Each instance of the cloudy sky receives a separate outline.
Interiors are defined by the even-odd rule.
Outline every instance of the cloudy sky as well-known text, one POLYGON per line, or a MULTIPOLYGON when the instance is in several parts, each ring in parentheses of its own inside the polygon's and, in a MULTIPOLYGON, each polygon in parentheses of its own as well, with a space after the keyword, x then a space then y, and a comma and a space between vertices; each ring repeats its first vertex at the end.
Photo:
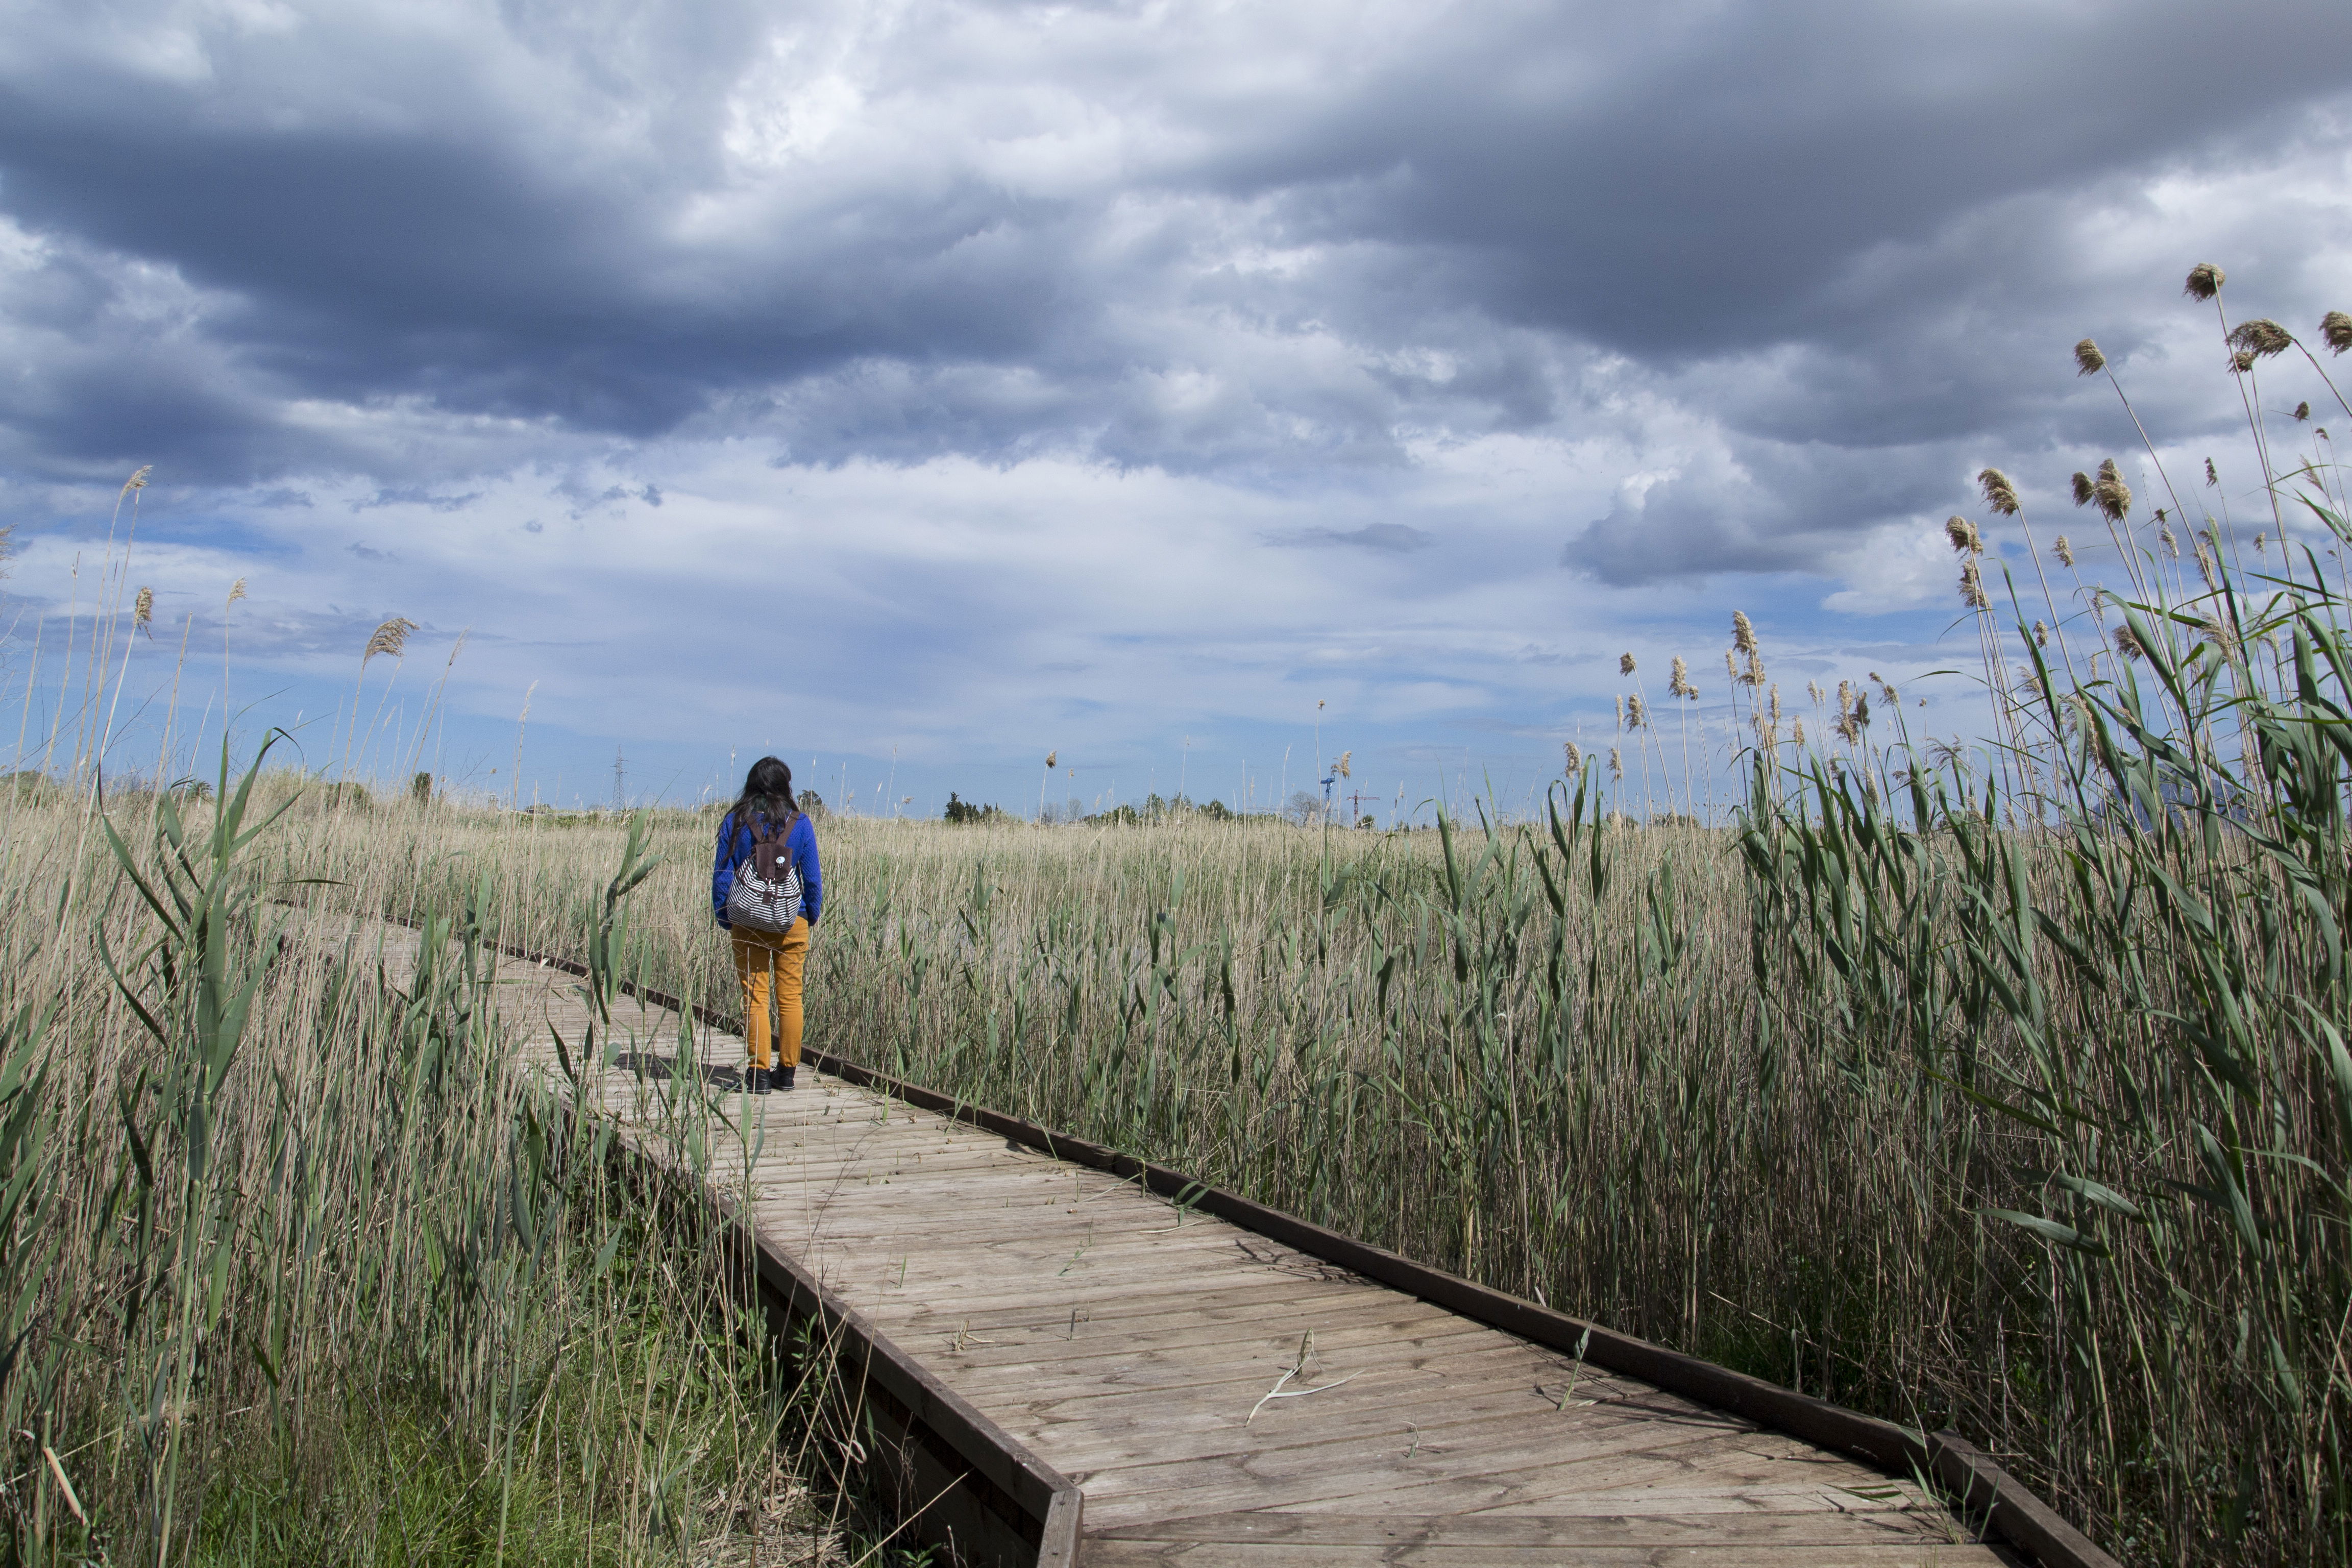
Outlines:
MULTIPOLYGON (((338 765, 356 689, 366 766, 390 773, 420 755, 462 787, 515 790, 529 798, 609 800, 616 750, 632 794, 693 798, 770 748, 829 796, 931 811, 948 790, 1034 805, 1048 749, 1066 764, 1052 798, 1191 791, 1269 803, 1344 747, 1380 810, 1469 788, 1524 799, 1573 740, 1610 745, 1623 652, 1661 707, 1670 657, 1689 658, 1702 699, 1684 707, 1698 775, 1722 752, 1730 614, 1750 614, 1786 694, 1874 669, 1901 683, 1915 727, 1967 731, 1973 648, 1940 524, 1960 511, 2024 571, 2016 529, 1991 529, 1969 477, 2000 464, 2049 531, 2095 531, 2064 498, 2067 474, 2114 454, 2143 498, 2164 485, 2111 385, 2074 374, 2072 344, 2098 339, 2189 508, 2269 518, 2213 310, 2180 294, 2192 263, 2224 266, 2231 319, 2268 314, 2305 336, 2352 295, 2352 12, 2339 4, 1323 4, 490 0, 17 0, 0 10, 0 501, 16 530, 0 647, 31 763, 66 764, 106 608, 151 585, 155 622, 119 669, 110 767, 152 768, 163 718, 216 749, 225 687, 243 737, 286 723, 312 766, 338 765), (131 557, 110 523, 123 479, 147 463, 131 557), (360 658, 375 626, 414 620, 404 660, 360 658)), ((2315 372, 2295 355, 2268 363, 2254 395, 2275 420, 2302 400, 2352 425, 2315 372)))

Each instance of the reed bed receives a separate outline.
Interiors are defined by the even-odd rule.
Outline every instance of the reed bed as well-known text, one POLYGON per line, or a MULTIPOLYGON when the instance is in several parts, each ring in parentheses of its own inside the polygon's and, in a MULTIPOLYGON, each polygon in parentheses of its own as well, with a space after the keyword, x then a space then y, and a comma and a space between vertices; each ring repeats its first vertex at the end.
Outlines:
MULTIPOLYGON (((2129 1561, 2343 1561, 2338 1340, 2351 1303, 2343 1218, 2352 1069, 2342 1050, 2342 853, 2283 865, 2242 827, 2178 815, 2152 829, 2008 825, 1955 774, 1908 781, 1926 830, 1821 768, 1797 791, 1760 791, 1737 828, 1633 828, 1593 795, 1563 791, 1548 822, 1398 836, 1180 822, 1139 828, 984 828, 834 819, 823 825, 830 907, 810 960, 811 1041, 824 1049, 1150 1157, 1413 1256, 1828 1398, 1982 1442, 2129 1561)), ((474 823, 415 823, 421 862, 491 873, 520 940, 559 947, 591 917, 572 869, 608 858, 619 828, 474 823)), ((731 1013, 732 978, 704 900, 710 818, 676 815, 655 829, 665 853, 625 966, 731 1013)))
MULTIPOLYGON (((860 1557, 859 1481, 810 1347, 774 1347, 724 1270, 699 1187, 648 1179, 610 1159, 612 1130, 566 1113, 545 1082, 518 1070, 515 1031, 492 1007, 492 953, 478 886, 404 905, 430 928, 414 983, 387 986, 368 946, 323 942, 281 900, 313 890, 269 873, 289 829, 379 837, 355 796, 223 777, 213 799, 116 795, 103 814, 66 790, 19 788, 0 804, 0 1551, 16 1563, 845 1563, 860 1557)), ((381 900, 404 868, 342 852, 352 900, 381 900)))

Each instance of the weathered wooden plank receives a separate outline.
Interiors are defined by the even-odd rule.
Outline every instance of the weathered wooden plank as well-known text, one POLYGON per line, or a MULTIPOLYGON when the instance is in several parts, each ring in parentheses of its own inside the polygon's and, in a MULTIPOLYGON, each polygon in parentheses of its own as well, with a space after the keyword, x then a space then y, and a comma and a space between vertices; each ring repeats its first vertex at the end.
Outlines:
MULTIPOLYGON (((1243 1415, 1272 1386, 1287 1365, 1288 1352, 1244 1359, 1173 1361, 1136 1355, 1115 1372, 1067 1385, 1024 1382, 1009 1369, 991 1368, 959 1372, 959 1382, 1031 1410, 1061 1409, 1090 1398, 1116 1398, 1150 1389, 1166 1411, 1214 1401, 1243 1415)), ((1393 1406, 1400 1394, 1417 1387, 1438 1388, 1450 1380, 1484 1379, 1496 1382, 1524 1378, 1531 1389, 1551 1381, 1524 1348, 1508 1344, 1455 1353, 1438 1349, 1363 1347, 1325 1361, 1308 1386, 1329 1385, 1328 1391, 1292 1403, 1315 1400, 1326 1415, 1358 1407, 1393 1406)), ((1698 1420, 1751 1430, 1754 1426, 1716 1411, 1673 1418, 1661 1412, 1649 1418, 1698 1420)))
MULTIPOLYGON (((1007 1428, 1040 1437, 1048 1431, 1058 1463, 1074 1470, 1094 1471, 1192 1460, 1247 1459, 1278 1449, 1348 1444, 1352 1450, 1454 1467, 1509 1434, 1560 1430, 1542 1424, 1563 1419, 1522 1383, 1404 1404, 1387 1399, 1351 1409, 1318 1409, 1309 1402, 1271 1403, 1252 1420, 1246 1407, 1168 1409, 1156 1401, 1139 1401, 1125 1415, 1093 1408, 1074 1414, 999 1411, 1007 1428)), ((1588 1411, 1577 1433, 1587 1441, 1619 1421, 1658 1436, 1658 1426, 1644 1414, 1628 1411, 1608 1415, 1588 1411)))
POLYGON ((1422 1468, 1391 1456, 1364 1456, 1342 1470, 1288 1463, 1283 1451, 1238 1465, 1213 1462, 1092 1471, 1075 1466, 1066 1471, 1087 1492, 1089 1517, 1107 1526, 1161 1517, 1255 1507, 1351 1512, 1470 1512, 1509 1507, 1540 1512, 1551 1499, 1608 1489, 1622 1498, 1616 1511, 1643 1511, 1637 1499, 1643 1485, 1816 1488, 1832 1496, 1843 1487, 1849 1506, 1883 1509, 1890 1497, 1911 1495, 1885 1478, 1833 1458, 1757 1453, 1735 1436, 1691 1436, 1676 1442, 1653 1434, 1630 1436, 1564 1457, 1540 1445, 1478 1455, 1475 1464, 1434 1462, 1422 1468), (1776 1465, 1790 1466, 1800 1473, 1776 1472, 1776 1465))
MULTIPOLYGON (((1391 1299, 1305 1309, 1291 1306, 1252 1319, 1215 1318, 1179 1311, 1140 1324, 1130 1319, 1120 1323, 1115 1343, 1134 1352, 1169 1352, 1215 1349, 1235 1353, 1286 1355, 1299 1350, 1303 1333, 1311 1332, 1319 1352, 1368 1342, 1428 1344, 1492 1332, 1458 1319, 1431 1318, 1396 1308, 1391 1299)), ((1097 1338, 1083 1341, 1064 1331, 1062 1323, 1033 1322, 1022 1330, 978 1331, 961 1324, 952 1330, 935 1330, 942 1344, 930 1348, 970 1369, 1008 1365, 1034 1368, 1043 1374, 1060 1374, 1058 1364, 1090 1360, 1109 1352, 1097 1338)), ((928 1343, 918 1332, 894 1320, 894 1329, 903 1344, 928 1343)))
MULTIPOLYGON (((1041 1401, 1066 1401, 1149 1390, 1166 1414, 1215 1401, 1243 1416, 1290 1373, 1298 1347, 1296 1342, 1243 1347, 1187 1346, 1163 1352, 1106 1343, 1081 1359, 1024 1366, 1016 1361, 979 1367, 940 1357, 942 1366, 953 1366, 958 1384, 1034 1409, 1041 1401)), ((1425 1379, 1441 1384, 1457 1378, 1522 1379, 1532 1388, 1540 1377, 1519 1346, 1452 1352, 1450 1339, 1414 1345, 1381 1342, 1369 1337, 1361 1343, 1334 1344, 1305 1378, 1292 1377, 1286 1388, 1307 1387, 1323 1391, 1280 1402, 1301 1405, 1312 1399, 1323 1417, 1367 1408, 1395 1408, 1397 1397, 1425 1379)), ((1711 1413, 1686 1418, 1721 1424, 1721 1418, 1711 1413)), ((1663 1417, 1645 1409, 1638 1418, 1654 1423, 1663 1417)))
POLYGON ((950 1173, 938 1178, 914 1165, 806 1159, 791 1150, 762 1151, 762 1213, 784 1216, 826 1208, 830 1233, 848 1242, 914 1228, 932 1237, 939 1256, 1024 1244, 1041 1251, 1088 1237, 1146 1247, 1164 1256, 1178 1228, 1166 1215, 1148 1210, 1124 1212, 1073 1201, 1066 1184, 1033 1172, 950 1173), (949 1223, 940 1211, 944 1200, 954 1203, 956 1220, 949 1223), (806 1186, 782 1187, 778 1180, 789 1175, 806 1186))
MULTIPOLYGON (((1859 1510, 1893 1510, 1900 1500, 1874 1503, 1819 1486, 1729 1486, 1712 1481, 1690 1487, 1654 1482, 1637 1487, 1565 1494, 1534 1502, 1510 1505, 1465 1514, 1459 1517, 1500 1519, 1599 1516, 1623 1513, 1668 1512, 1746 1515, 1778 1515, 1813 1512, 1851 1513, 1859 1510)), ((1908 1487, 1904 1493, 1914 1500, 1907 1506, 1936 1524, 1935 1534, 1948 1533, 1948 1512, 1939 1501, 1908 1487)))
POLYGON ((1445 1515, 1341 1515, 1263 1510, 1158 1521, 1137 1526, 1096 1526, 1092 1533, 1102 1539, 1147 1539, 1161 1542, 1288 1543, 1305 1546, 1375 1546, 1389 1550, 1427 1546, 1549 1548, 1592 1546, 1744 1544, 1768 1546, 1911 1544, 1924 1540, 1956 1545, 1928 1512, 1891 1510, 1736 1514, 1680 1512, 1546 1516, 1445 1515))
MULTIPOLYGON (((1468 1391, 1459 1405, 1442 1399, 1317 1412, 1311 1401, 1270 1404, 1252 1421, 1249 1410, 1264 1389, 1244 1390, 1248 1402, 1171 1407, 1166 1402, 1130 1393, 1126 1398, 1033 1402, 1019 1406, 990 1397, 1007 1427, 1041 1438, 1051 1432, 1051 1446, 1074 1467, 1108 1468, 1256 1451, 1348 1437, 1401 1456, 1418 1451, 1431 1463, 1453 1463, 1464 1445, 1460 1436, 1517 1415, 1488 1403, 1526 1392, 1514 1387, 1468 1391)), ((1531 1397, 1528 1406, 1549 1408, 1531 1397)))
POLYGON ((760 1217, 764 1227, 841 1257, 842 1279, 862 1277, 918 1287, 917 1294, 941 1292, 1016 1299, 1027 1294, 1042 1301, 1078 1299, 1072 1292, 1117 1289, 1165 1279, 1170 1270, 1216 1277, 1217 1255, 1202 1248, 1155 1247, 1148 1237, 1128 1242, 1063 1236, 1041 1245, 1013 1237, 958 1248, 931 1245, 930 1234, 910 1228, 839 1237, 825 1219, 802 1223, 762 1204, 760 1217))
MULTIPOLYGON (((1232 1289, 1260 1280, 1307 1279, 1337 1286, 1353 1285, 1348 1279, 1324 1276, 1281 1262, 1255 1261, 1232 1253, 1212 1241, 1204 1245, 1171 1233, 1131 1239, 1100 1238, 1087 1249, 1093 1255, 1085 1270, 1072 1270, 1088 1279, 1109 1279, 1120 1271, 1108 1267, 1113 1262, 1137 1264, 1135 1283, 1148 1286, 1152 1278, 1185 1279, 1202 1290, 1232 1289), (1155 1266, 1154 1258, 1172 1260, 1167 1268, 1155 1266)), ((975 1250, 971 1258, 950 1258, 947 1247, 923 1248, 914 1258, 927 1280, 966 1295, 1003 1288, 1004 1281, 972 1276, 971 1264, 985 1260, 986 1250, 975 1250)), ((780 1223, 810 1216, 762 1195, 762 1212, 772 1214, 780 1223)), ((1051 1240, 1065 1257, 1087 1240, 1085 1231, 1055 1234, 1051 1240)), ((1034 1215, 1044 1226, 1053 1222, 1049 1213, 1034 1215)), ((832 1236, 828 1223, 823 1239, 832 1236)))
MULTIPOLYGON (((1297 1345, 1218 1353, 1213 1347, 1184 1347, 1173 1352, 1154 1352, 1116 1344, 1099 1347, 1085 1357, 1059 1359, 1026 1368, 1013 1359, 983 1368, 947 1354, 932 1358, 963 1387, 1026 1410, 1060 1409, 1074 1400, 1148 1394, 1163 1418, 1172 1420, 1189 1410, 1220 1406, 1240 1421, 1263 1401, 1276 1409, 1302 1406, 1311 1400, 1318 1419, 1351 1417, 1362 1410, 1393 1413, 1414 1393, 1441 1394, 1435 1386, 1416 1386, 1418 1367, 1401 1370, 1369 1358, 1338 1357, 1305 1380, 1290 1376, 1297 1345), (1265 1399, 1276 1386, 1316 1390, 1297 1399, 1265 1399)), ((1466 1387, 1476 1379, 1532 1388, 1538 1380, 1517 1364, 1492 1360, 1464 1365, 1460 1382, 1466 1387)), ((1432 1350, 1426 1362, 1439 1382, 1446 1381, 1444 1352, 1432 1350)), ((1531 1415, 1543 1408, 1531 1391, 1523 1406, 1531 1415)), ((1637 1418, 1654 1424, 1659 1417, 1643 1410, 1637 1418)))
MULTIPOLYGON (((1654 1546, 1578 1545, 1542 1549, 1539 1561, 1549 1568, 1996 1568, 2004 1559, 1988 1547, 1924 1543, 1774 1546, 1739 1543, 1654 1546)), ((1407 1568, 1528 1568, 1530 1549, 1517 1547, 1407 1546, 1391 1553, 1360 1545, 1237 1544, 1220 1542, 1160 1542, 1096 1536, 1081 1545, 1082 1568, 1265 1568, 1278 1563, 1309 1568, 1343 1564, 1393 1563, 1407 1568)))
MULTIPOLYGON (((1401 1310, 1450 1316, 1416 1300, 1381 1290, 1360 1290, 1345 1284, 1270 1272, 1229 1284, 1184 1279, 1160 1280, 1156 1288, 1140 1288, 1104 1300, 1087 1321, 1101 1331, 1120 1331, 1115 1325, 1132 1324, 1144 1332, 1169 1317, 1242 1323, 1326 1307, 1334 1311, 1349 1311, 1365 1300, 1398 1304, 1401 1310)), ((900 1323, 915 1332, 936 1323, 1010 1330, 1034 1324, 1057 1330, 1061 1324, 1015 1302, 991 1304, 957 1295, 940 1301, 908 1302, 900 1323)))
MULTIPOLYGON (((1073 1188, 1067 1173, 1035 1158, 1022 1159, 997 1149, 949 1142, 928 1150, 893 1144, 884 1149, 847 1147, 831 1137, 781 1131, 772 1124, 766 1127, 758 1150, 762 1163, 778 1159, 792 1161, 804 1175, 835 1167, 843 1171, 875 1168, 894 1175, 919 1173, 929 1180, 961 1183, 973 1180, 1020 1181, 1055 1187, 1058 1195, 1067 1200, 1073 1188)), ((1095 1184, 1079 1189, 1080 1198, 1122 1185, 1097 1175, 1095 1184)), ((729 1152, 740 1161, 751 1152, 739 1144, 729 1152)))

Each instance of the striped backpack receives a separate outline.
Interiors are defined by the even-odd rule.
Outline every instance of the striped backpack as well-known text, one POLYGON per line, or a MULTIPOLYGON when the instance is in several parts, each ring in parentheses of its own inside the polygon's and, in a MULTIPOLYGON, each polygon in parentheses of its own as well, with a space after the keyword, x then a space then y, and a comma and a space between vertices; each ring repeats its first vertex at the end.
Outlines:
POLYGON ((786 840, 799 813, 789 813, 780 828, 761 814, 748 826, 753 837, 752 853, 738 865, 726 904, 730 926, 778 934, 789 931, 802 914, 803 885, 786 840))

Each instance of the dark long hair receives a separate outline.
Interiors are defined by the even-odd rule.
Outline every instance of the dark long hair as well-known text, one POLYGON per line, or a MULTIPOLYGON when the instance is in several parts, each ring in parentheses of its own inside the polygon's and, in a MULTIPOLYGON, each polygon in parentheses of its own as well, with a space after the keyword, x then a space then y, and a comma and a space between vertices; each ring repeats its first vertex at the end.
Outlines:
POLYGON ((765 756, 751 766, 732 813, 738 829, 751 827, 755 817, 765 817, 773 826, 789 828, 797 813, 790 766, 774 756, 765 756))

